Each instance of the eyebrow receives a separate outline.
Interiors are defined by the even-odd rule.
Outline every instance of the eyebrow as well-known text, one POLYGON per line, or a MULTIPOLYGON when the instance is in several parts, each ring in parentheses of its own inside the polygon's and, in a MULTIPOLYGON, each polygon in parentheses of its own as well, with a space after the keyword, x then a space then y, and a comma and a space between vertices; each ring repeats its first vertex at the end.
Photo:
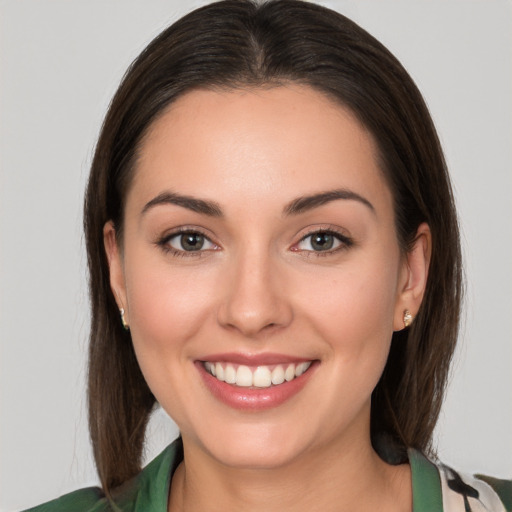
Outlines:
POLYGON ((292 201, 285 207, 283 211, 285 215, 296 215, 321 206, 335 200, 353 200, 359 202, 367 207, 375 214, 375 209, 371 202, 362 196, 350 190, 344 189, 337 189, 307 196, 300 197, 292 201))
MULTIPOLYGON (((352 200, 357 201, 369 208, 375 214, 375 209, 371 203, 364 197, 352 191, 345 189, 337 189, 297 198, 288 203, 283 210, 284 215, 297 215, 326 204, 336 200, 352 200)), ((141 214, 143 215, 156 206, 165 205, 176 205, 207 216, 216 217, 223 217, 222 209, 219 204, 213 201, 205 200, 168 191, 160 194, 148 202, 143 208, 141 214)))
POLYGON ((143 208, 141 213, 142 215, 146 213, 151 209, 157 206, 164 205, 176 205, 207 216, 216 217, 222 217, 223 215, 220 207, 217 203, 171 192, 163 192, 147 203, 143 208))

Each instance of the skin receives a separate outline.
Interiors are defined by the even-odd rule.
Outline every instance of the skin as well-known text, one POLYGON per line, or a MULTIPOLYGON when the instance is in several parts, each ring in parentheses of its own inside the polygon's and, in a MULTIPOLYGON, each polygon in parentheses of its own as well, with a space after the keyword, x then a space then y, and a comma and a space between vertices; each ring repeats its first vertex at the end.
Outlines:
POLYGON ((181 428, 186 458, 173 477, 169 510, 295 510, 412 510, 409 465, 393 467, 383 462, 372 449, 369 434, 371 394, 384 368, 393 331, 403 329, 403 310, 418 311, 428 272, 430 237, 428 226, 421 225, 411 253, 401 253, 395 231, 392 194, 376 161, 376 148, 371 136, 350 112, 306 86, 291 85, 265 89, 218 91, 198 90, 181 97, 156 121, 143 142, 135 176, 127 195, 122 246, 118 246, 111 222, 104 227, 105 244, 110 264, 112 289, 129 325, 140 368, 158 401, 181 428), (285 403, 263 411, 237 410, 219 401, 205 386, 194 363, 206 355, 225 352, 246 354, 277 353, 318 361, 304 388, 285 403), (356 199, 336 199, 292 215, 283 211, 297 198, 339 189, 353 192, 372 205, 356 199), (222 212, 222 217, 195 212, 186 207, 168 203, 146 206, 166 191, 214 202, 222 212), (201 251, 183 252, 179 236, 168 239, 180 226, 203 233, 209 240, 201 251), (314 251, 308 234, 330 230, 344 237, 328 251, 314 251))

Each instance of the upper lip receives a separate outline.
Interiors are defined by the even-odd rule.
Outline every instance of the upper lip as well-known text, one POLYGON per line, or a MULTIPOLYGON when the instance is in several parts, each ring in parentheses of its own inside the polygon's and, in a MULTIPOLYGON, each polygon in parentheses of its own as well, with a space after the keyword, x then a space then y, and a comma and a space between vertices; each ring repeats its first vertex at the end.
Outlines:
POLYGON ((313 359, 274 353, 248 354, 236 353, 221 353, 217 354, 213 354, 197 359, 203 362, 225 362, 249 366, 272 365, 284 363, 298 363, 312 361, 313 359))

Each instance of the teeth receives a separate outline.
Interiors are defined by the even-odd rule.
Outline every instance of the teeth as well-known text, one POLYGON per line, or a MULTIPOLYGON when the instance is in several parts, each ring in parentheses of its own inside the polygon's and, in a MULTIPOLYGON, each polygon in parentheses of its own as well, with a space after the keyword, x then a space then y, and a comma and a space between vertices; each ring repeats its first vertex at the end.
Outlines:
POLYGON ((259 387, 263 388, 268 387, 272 384, 271 376, 271 372, 269 368, 264 366, 257 367, 252 376, 253 380, 253 384, 255 387, 259 387))
POLYGON ((241 387, 248 387, 267 388, 273 385, 278 385, 284 382, 289 382, 294 379, 301 376, 311 366, 311 361, 296 364, 276 365, 272 369, 268 366, 259 366, 253 369, 245 365, 238 366, 226 363, 215 362, 205 362, 204 365, 206 371, 221 381, 241 387))
POLYGON ((236 386, 248 387, 252 386, 253 382, 253 378, 252 373, 249 367, 240 364, 236 372, 236 386))
POLYGON ((284 382, 285 378, 285 373, 283 367, 279 364, 272 372, 271 376, 271 380, 272 384, 277 385, 281 384, 284 382))
POLYGON ((286 368, 285 372, 284 377, 285 375, 285 380, 289 382, 295 378, 295 365, 291 364, 286 368))
POLYGON ((225 381, 226 383, 231 384, 235 384, 236 382, 236 372, 233 366, 231 365, 227 365, 224 373, 225 381))
POLYGON ((224 369, 220 363, 216 363, 215 366, 215 375, 218 380, 222 381, 226 380, 224 378, 224 369))
POLYGON ((298 377, 304 373, 309 367, 309 363, 304 362, 297 365, 297 366, 295 370, 295 376, 298 377))

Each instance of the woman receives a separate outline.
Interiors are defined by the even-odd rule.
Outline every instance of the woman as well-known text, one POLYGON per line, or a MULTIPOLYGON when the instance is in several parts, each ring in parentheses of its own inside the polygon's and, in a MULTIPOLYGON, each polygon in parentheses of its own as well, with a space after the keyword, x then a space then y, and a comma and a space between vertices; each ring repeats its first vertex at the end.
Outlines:
POLYGON ((213 4, 186 16, 155 39, 134 63, 114 98, 98 142, 86 196, 85 217, 92 304, 89 388, 90 430, 103 491, 87 488, 41 508, 48 510, 194 510, 209 509, 438 510, 452 502, 477 509, 500 510, 505 482, 464 479, 449 469, 439 470, 421 454, 431 455, 431 440, 457 335, 461 288, 461 269, 456 214, 441 149, 422 97, 402 67, 378 42, 344 17, 311 4, 283 0, 262 5, 236 1, 213 4), (182 438, 139 474, 146 423, 157 401, 179 425, 182 438))

